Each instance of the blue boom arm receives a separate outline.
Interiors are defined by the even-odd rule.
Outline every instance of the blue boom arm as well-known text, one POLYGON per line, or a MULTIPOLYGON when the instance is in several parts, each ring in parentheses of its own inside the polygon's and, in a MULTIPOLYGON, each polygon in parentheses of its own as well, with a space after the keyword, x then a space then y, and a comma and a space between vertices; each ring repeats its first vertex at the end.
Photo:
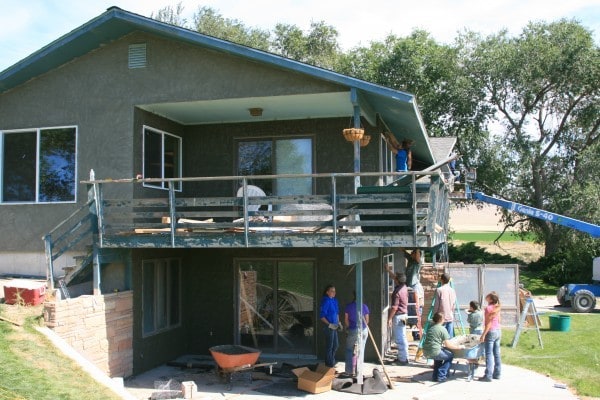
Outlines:
POLYGON ((600 237, 600 226, 564 216, 535 208, 517 203, 496 198, 488 196, 480 192, 476 192, 471 195, 474 199, 493 204, 509 210, 515 212, 557 224, 565 226, 588 233, 593 237, 596 238, 600 237))

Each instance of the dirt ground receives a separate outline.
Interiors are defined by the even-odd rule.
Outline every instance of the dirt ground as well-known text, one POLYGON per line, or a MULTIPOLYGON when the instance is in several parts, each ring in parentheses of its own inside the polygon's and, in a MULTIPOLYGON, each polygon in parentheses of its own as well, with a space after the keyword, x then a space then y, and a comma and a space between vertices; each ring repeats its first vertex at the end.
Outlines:
POLYGON ((25 322, 28 317, 41 317, 43 312, 43 304, 32 306, 13 305, 5 304, 0 304, 0 319, 10 323, 17 326, 22 326, 25 322))
MULTIPOLYGON (((544 253, 544 247, 545 246, 529 242, 500 242, 499 245, 489 242, 475 242, 476 246, 480 247, 491 253, 496 253, 510 256, 521 259, 527 263, 538 260, 544 253)), ((452 243, 456 246, 466 242, 463 241, 453 240, 452 243)))
MULTIPOLYGON (((491 205, 486 205, 480 208, 473 205, 465 207, 452 207, 450 214, 450 229, 456 232, 501 232, 503 227, 499 222, 500 216, 498 207, 491 205)), ((491 242, 475 242, 477 246, 485 249, 489 252, 508 255, 524 260, 526 262, 537 261, 544 253, 544 246, 528 242, 514 241, 516 242, 502 242, 497 245, 491 242)), ((453 241, 453 245, 461 245, 464 241, 453 241)))

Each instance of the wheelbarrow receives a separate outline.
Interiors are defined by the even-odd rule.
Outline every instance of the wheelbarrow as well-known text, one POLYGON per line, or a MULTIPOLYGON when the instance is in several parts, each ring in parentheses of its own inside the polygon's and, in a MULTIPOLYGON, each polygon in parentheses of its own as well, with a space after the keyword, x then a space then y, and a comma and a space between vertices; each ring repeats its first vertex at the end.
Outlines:
POLYGON ((453 374, 455 374, 457 369, 461 370, 468 373, 471 364, 477 364, 477 360, 482 356, 484 349, 484 344, 480 342, 480 335, 472 334, 467 335, 460 335, 448 340, 455 345, 461 345, 465 347, 462 349, 452 350, 455 359, 462 359, 466 360, 467 364, 463 366, 459 361, 454 362, 451 368, 453 369, 453 374))
POLYGON ((239 345, 219 345, 208 348, 217 365, 217 373, 220 380, 228 385, 228 390, 231 390, 232 375, 236 373, 253 371, 256 367, 269 367, 269 375, 272 374, 272 369, 276 362, 264 363, 257 364, 261 351, 257 349, 239 345))

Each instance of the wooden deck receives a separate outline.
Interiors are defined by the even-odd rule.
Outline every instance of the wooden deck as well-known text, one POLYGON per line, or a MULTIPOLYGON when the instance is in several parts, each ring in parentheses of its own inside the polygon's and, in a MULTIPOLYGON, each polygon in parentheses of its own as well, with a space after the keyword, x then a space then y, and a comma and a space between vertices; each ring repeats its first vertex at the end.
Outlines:
POLYGON ((155 199, 105 199, 102 195, 102 185, 115 182, 91 183, 91 193, 96 192, 97 205, 99 248, 205 248, 258 247, 383 247, 394 246, 432 248, 445 242, 449 206, 448 193, 442 181, 435 176, 424 183, 414 182, 398 186, 360 187, 357 194, 337 194, 334 187, 330 193, 318 195, 269 196, 215 197, 178 197, 172 189, 167 197, 155 199))
MULTIPOLYGON (((440 174, 429 172, 423 173, 410 172, 387 174, 398 178, 393 185, 381 186, 359 186, 355 193, 338 192, 338 182, 343 179, 355 180, 358 175, 385 181, 381 175, 376 173, 289 175, 250 177, 205 177, 162 180, 158 179, 136 179, 84 181, 88 186, 88 200, 44 236, 50 289, 54 281, 54 262, 69 252, 80 252, 85 261, 78 264, 78 272, 93 263, 95 276, 99 275, 99 264, 120 255, 113 253, 115 249, 156 248, 344 248, 350 263, 373 257, 373 250, 385 247, 436 249, 446 242, 450 203, 448 188, 440 174), (281 196, 253 195, 247 181, 261 179, 295 179, 326 179, 329 185, 316 185, 322 194, 281 196), (199 183, 201 189, 230 188, 237 184, 243 188, 238 196, 188 196, 173 189, 180 180, 187 188, 199 183), (169 191, 142 188, 140 184, 169 181, 169 191), (131 198, 132 193, 140 194, 156 193, 160 198, 131 198)), ((94 292, 100 293, 99 279, 94 278, 94 292)), ((204 191, 187 189, 190 193, 204 191)), ((347 189, 351 185, 339 185, 347 189)))

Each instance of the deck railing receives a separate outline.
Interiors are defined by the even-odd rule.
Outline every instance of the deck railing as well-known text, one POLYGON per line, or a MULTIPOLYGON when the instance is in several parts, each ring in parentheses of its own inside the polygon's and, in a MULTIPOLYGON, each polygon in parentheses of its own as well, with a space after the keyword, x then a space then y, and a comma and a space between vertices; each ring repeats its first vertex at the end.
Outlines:
POLYGON ((81 252, 94 255, 95 274, 99 273, 99 252, 104 248, 116 248, 287 247, 435 247, 445 242, 449 205, 448 188, 442 176, 434 172, 409 172, 405 173, 359 173, 200 177, 173 179, 111 179, 82 181, 89 186, 87 201, 42 238, 45 242, 49 285, 52 290, 56 276, 54 262, 69 252, 81 252), (288 195, 264 195, 252 190, 254 185, 265 187, 288 187, 288 195), (354 185, 357 177, 366 181, 383 182, 394 180, 394 184, 383 186, 362 186, 355 190, 354 185), (318 194, 294 194, 294 182, 302 182, 305 192, 307 183, 318 194), (168 190, 145 189, 144 185, 166 185, 168 190), (157 193, 157 197, 147 198, 149 193, 157 193))
POLYGON ((448 191, 442 177, 436 172, 309 174, 182 178, 178 179, 129 179, 84 181, 89 184, 90 197, 94 199, 100 247, 267 247, 340 246, 377 247, 392 243, 413 247, 431 247, 446 238, 440 235, 446 229, 448 209, 448 191), (166 185, 168 190, 156 192, 163 197, 147 198, 149 189, 138 191, 141 195, 137 198, 126 198, 111 193, 132 193, 132 190, 115 190, 114 185, 166 185), (264 187, 286 186, 293 193, 286 195, 257 195, 252 189, 254 185, 264 187), (362 186, 354 193, 353 181, 357 177, 375 182, 392 177, 396 184, 385 186, 362 186), (306 183, 308 179, 319 194, 293 194, 295 181, 306 183), (198 195, 199 188, 219 188, 206 195, 198 195), (231 195, 237 186, 241 188, 238 195, 231 195), (183 187, 182 192, 174 189, 183 187))

